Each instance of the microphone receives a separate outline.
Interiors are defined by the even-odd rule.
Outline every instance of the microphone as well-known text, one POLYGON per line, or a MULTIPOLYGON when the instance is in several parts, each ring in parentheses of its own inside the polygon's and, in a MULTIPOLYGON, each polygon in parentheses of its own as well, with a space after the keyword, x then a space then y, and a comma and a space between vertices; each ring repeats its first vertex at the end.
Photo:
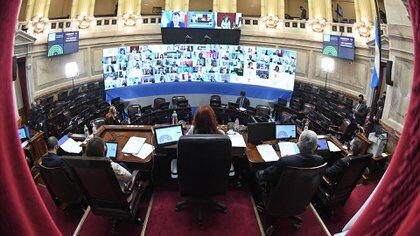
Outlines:
POLYGON ((202 40, 206 43, 208 43, 212 38, 206 34, 204 37, 204 40, 202 40))
POLYGON ((188 35, 185 36, 185 41, 186 43, 190 43, 192 41, 192 37, 188 35))

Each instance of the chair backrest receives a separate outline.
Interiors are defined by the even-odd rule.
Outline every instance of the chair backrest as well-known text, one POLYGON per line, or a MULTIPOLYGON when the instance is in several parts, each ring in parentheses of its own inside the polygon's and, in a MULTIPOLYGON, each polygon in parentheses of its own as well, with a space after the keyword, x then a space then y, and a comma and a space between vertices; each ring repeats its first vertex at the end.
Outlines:
POLYGON ((265 105, 257 105, 256 108, 256 115, 259 116, 263 116, 267 117, 268 116, 269 118, 270 114, 270 107, 265 105))
POLYGON ((184 101, 187 100, 185 96, 173 96, 172 99, 172 105, 174 106, 178 106, 178 102, 180 101, 184 101))
POLYGON ((372 154, 367 154, 363 155, 350 159, 348 168, 342 173, 342 178, 338 181, 332 194, 332 198, 347 199, 352 191, 355 187, 362 176, 367 166, 371 160, 372 154))
POLYGON ((307 114, 315 110, 315 106, 311 104, 307 103, 304 103, 304 107, 303 108, 302 113, 307 114))
POLYGON ((58 200, 62 203, 67 204, 72 204, 80 202, 82 200, 83 196, 81 191, 77 184, 71 177, 64 167, 56 167, 52 168, 43 166, 42 164, 38 164, 38 168, 41 176, 50 194, 54 200, 58 200))
POLYGON ((103 125, 105 125, 106 121, 106 119, 102 117, 101 117, 90 121, 90 124, 93 129, 94 126, 97 130, 98 129, 103 125))
POLYGON ((125 217, 129 216, 130 212, 129 205, 122 191, 111 166, 109 158, 99 157, 63 156, 62 158, 70 168, 76 181, 81 189, 94 214, 99 215, 125 217))
POLYGON ((132 104, 128 106, 127 109, 128 116, 131 117, 137 114, 140 114, 141 110, 141 106, 138 104, 132 104))
POLYGON ((272 189, 265 199, 265 209, 270 215, 281 216, 293 216, 304 212, 306 208, 315 194, 319 186, 325 171, 327 163, 316 167, 302 168, 304 167, 286 167, 283 171, 277 184, 272 189))
POLYGON ((165 98, 161 98, 159 97, 154 99, 154 103, 153 107, 156 108, 158 108, 160 104, 161 104, 166 102, 165 98))
POLYGON ((218 95, 212 95, 210 98, 210 106, 214 107, 218 107, 221 106, 221 97, 218 95))
POLYGON ((226 136, 209 134, 207 135, 194 135, 182 136, 178 143, 178 154, 177 159, 178 177, 181 196, 208 196, 226 193, 228 189, 228 178, 231 161, 231 140, 226 136))

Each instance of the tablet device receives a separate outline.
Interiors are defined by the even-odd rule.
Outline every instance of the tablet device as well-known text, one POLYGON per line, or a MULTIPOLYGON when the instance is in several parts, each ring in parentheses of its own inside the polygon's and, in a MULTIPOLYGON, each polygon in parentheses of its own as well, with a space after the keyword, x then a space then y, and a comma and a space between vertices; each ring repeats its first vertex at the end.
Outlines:
POLYGON ((292 124, 277 124, 276 127, 276 139, 279 140, 296 139, 297 137, 297 129, 296 125, 292 124))
POLYGON ((20 139, 23 140, 28 138, 26 133, 26 129, 23 127, 18 129, 18 134, 20 139))
POLYGON ((317 146, 317 151, 329 151, 329 148, 328 143, 326 139, 320 138, 322 139, 318 139, 317 146))
POLYGON ((154 128, 155 134, 156 143, 158 147, 168 146, 169 145, 176 144, 180 138, 182 135, 183 137, 183 132, 182 125, 174 125, 170 126, 158 127, 154 128))
POLYGON ((106 157, 111 158, 113 159, 117 157, 118 144, 114 142, 106 142, 107 150, 106 157))

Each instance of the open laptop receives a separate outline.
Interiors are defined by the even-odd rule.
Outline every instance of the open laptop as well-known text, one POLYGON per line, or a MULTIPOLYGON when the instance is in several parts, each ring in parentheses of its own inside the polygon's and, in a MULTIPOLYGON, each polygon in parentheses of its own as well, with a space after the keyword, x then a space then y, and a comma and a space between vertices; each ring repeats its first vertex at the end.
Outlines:
POLYGON ((297 128, 295 124, 276 124, 276 139, 279 140, 283 140, 296 139, 297 137, 297 128))
POLYGON ((275 123, 273 122, 262 122, 258 123, 249 123, 248 126, 248 141, 249 143, 258 144, 262 143, 264 141, 274 140, 275 138, 275 123))
POLYGON ((21 141, 22 142, 23 142, 30 139, 30 135, 29 128, 25 125, 18 129, 18 135, 21 141))
POLYGON ((154 128, 155 134, 155 140, 158 148, 159 147, 163 147, 171 145, 177 143, 181 136, 183 136, 183 132, 182 125, 178 124, 180 125, 175 125, 159 127, 154 128))

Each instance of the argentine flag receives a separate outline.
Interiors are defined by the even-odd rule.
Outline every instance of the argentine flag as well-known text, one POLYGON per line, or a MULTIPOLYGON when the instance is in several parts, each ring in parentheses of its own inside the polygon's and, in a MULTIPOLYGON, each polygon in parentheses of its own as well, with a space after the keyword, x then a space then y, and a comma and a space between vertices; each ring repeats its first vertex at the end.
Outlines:
POLYGON ((374 66, 373 68, 371 82, 370 87, 372 88, 376 88, 378 85, 379 81, 380 71, 381 53, 380 51, 381 47, 380 28, 378 23, 378 19, 376 17, 374 26, 375 32, 375 53, 374 66))

